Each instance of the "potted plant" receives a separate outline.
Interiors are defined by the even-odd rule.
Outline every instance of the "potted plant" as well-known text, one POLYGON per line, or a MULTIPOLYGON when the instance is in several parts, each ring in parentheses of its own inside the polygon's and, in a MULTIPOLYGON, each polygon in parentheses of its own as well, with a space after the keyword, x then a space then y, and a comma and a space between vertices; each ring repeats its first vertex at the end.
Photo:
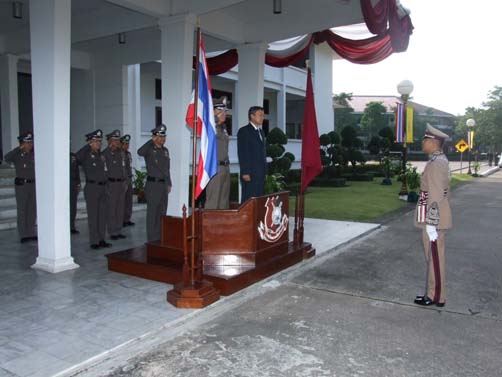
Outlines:
POLYGON ((137 199, 138 203, 145 203, 146 201, 144 188, 145 190, 145 185, 146 181, 147 173, 137 169, 134 169, 135 173, 135 176, 133 182, 133 192, 137 195, 137 199))
POLYGON ((385 178, 382 180, 381 185, 392 185, 392 181, 390 177, 391 161, 390 159, 387 155, 382 158, 380 163, 385 175, 385 178))
POLYGON ((417 167, 412 167, 412 165, 408 163, 406 167, 405 175, 406 177, 406 182, 409 190, 408 197, 408 202, 416 203, 418 200, 418 195, 417 190, 420 186, 420 175, 417 171, 417 167))

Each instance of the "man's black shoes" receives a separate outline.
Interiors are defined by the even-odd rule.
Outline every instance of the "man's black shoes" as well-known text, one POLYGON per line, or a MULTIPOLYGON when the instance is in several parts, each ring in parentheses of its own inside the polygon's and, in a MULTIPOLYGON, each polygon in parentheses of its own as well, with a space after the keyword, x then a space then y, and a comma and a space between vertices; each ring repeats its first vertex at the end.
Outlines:
POLYGON ((96 250, 100 248, 100 245, 98 244, 92 244, 91 243, 90 248, 96 250))
POLYGON ((124 222, 123 225, 124 227, 129 226, 134 226, 135 224, 134 222, 128 221, 126 222, 124 222))
POLYGON ((80 232, 76 229, 72 228, 74 229, 71 229, 71 234, 79 234, 80 232))
POLYGON ((416 296, 414 303, 421 306, 428 306, 435 305, 438 307, 444 307, 445 305, 445 303, 443 303, 435 302, 428 297, 426 296, 416 296))
POLYGON ((112 246, 112 244, 110 243, 105 242, 107 241, 102 240, 100 241, 99 242, 99 246, 101 247, 105 247, 107 248, 112 246))

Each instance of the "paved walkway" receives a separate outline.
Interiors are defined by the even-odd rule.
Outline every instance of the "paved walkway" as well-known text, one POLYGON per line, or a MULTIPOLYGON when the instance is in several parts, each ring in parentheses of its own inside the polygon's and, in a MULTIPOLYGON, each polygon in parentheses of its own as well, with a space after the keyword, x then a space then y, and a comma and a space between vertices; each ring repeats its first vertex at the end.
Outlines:
MULTIPOLYGON (((189 376, 421 376, 500 376, 502 369, 502 230, 501 226, 502 196, 502 171, 462 186, 453 192, 452 204, 455 228, 447 234, 447 305, 443 308, 422 308, 413 304, 414 295, 423 292, 425 266, 419 231, 412 226, 412 212, 386 224, 382 229, 346 246, 341 253, 326 254, 288 274, 282 274, 252 289, 254 296, 248 293, 227 300, 228 309, 222 314, 211 308, 205 313, 213 314, 176 331, 160 331, 148 342, 137 348, 133 347, 83 374, 90 376, 189 376)), ((323 239, 330 239, 335 234, 323 228, 323 239)))
MULTIPOLYGON (((111 249, 94 251, 88 248, 88 237, 85 221, 78 221, 77 225, 82 233, 72 237, 72 253, 80 269, 53 274, 30 269, 36 258, 37 244, 19 244, 16 229, 0 231, 0 376, 67 376, 98 362, 102 363, 113 355, 118 354, 150 341, 163 331, 175 334, 178 328, 197 323, 197 318, 211 317, 228 309, 233 297, 221 299, 210 308, 198 311, 176 309, 166 302, 165 295, 172 286, 107 271, 106 253, 142 244, 145 237, 145 213, 140 211, 133 215, 137 225, 125 229, 126 240, 114 241, 111 249)), ((379 225, 305 219, 305 239, 314 241, 319 255, 345 243, 378 227, 379 225), (333 236, 329 238, 323 237, 324 232, 328 232, 333 236)), ((253 295, 253 287, 237 295, 236 299, 242 300, 253 295)))

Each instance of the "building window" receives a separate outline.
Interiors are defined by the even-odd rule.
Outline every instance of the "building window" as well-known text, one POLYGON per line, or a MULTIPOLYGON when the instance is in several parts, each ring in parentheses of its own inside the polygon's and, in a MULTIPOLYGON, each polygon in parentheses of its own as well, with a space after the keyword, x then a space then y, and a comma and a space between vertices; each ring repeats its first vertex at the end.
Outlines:
POLYGON ((156 107, 155 108, 155 122, 156 126, 158 126, 162 124, 162 107, 158 106, 156 107))
POLYGON ((161 79, 155 79, 155 99, 160 100, 162 99, 162 83, 161 79))
POLYGON ((270 102, 268 99, 264 99, 263 103, 264 113, 264 114, 268 115, 269 114, 270 102))
POLYGON ((301 134, 302 130, 301 129, 301 123, 286 123, 286 134, 289 140, 290 139, 301 139, 302 135, 301 134))

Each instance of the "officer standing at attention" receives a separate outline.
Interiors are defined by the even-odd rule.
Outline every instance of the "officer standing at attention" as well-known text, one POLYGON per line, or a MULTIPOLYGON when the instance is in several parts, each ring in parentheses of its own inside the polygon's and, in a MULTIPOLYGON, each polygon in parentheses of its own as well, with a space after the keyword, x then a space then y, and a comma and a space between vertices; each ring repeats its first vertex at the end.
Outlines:
POLYGON ((216 175, 211 178, 206 188, 206 196, 205 209, 229 209, 230 181, 230 165, 228 153, 229 137, 226 128, 226 113, 227 109, 226 104, 226 97, 223 97, 213 103, 216 127, 217 150, 218 162, 218 170, 216 175))
POLYGON ((117 240, 127 237, 121 233, 123 225, 125 196, 127 188, 126 161, 126 157, 121 145, 121 136, 119 130, 115 130, 106 135, 108 143, 108 147, 103 151, 103 155, 106 161, 107 171, 107 177, 106 194, 107 192, 108 232, 112 240, 117 240))
POLYGON ((124 135, 121 139, 122 150, 124 151, 125 155, 125 168, 126 174, 127 190, 125 196, 124 213, 123 226, 133 226, 136 224, 131 221, 133 202, 133 186, 132 181, 133 177, 132 170, 132 155, 129 151, 130 135, 124 135))
POLYGON ((17 208, 17 227, 21 243, 37 240, 36 221, 36 202, 35 179, 34 157, 33 144, 33 135, 30 131, 22 134, 18 136, 19 146, 14 149, 5 155, 5 161, 14 164, 16 174, 15 183, 15 192, 17 208))
POLYGON ((106 161, 101 152, 102 131, 98 129, 86 135, 87 144, 76 153, 78 163, 82 166, 86 179, 86 184, 84 188, 84 195, 88 215, 88 219, 90 246, 93 249, 98 249, 102 247, 108 247, 113 246, 105 241, 106 223, 106 195, 107 173, 106 161))
POLYGON ((75 222, 76 215, 77 209, 77 202, 78 196, 80 189, 81 184, 80 177, 80 172, 77 160, 76 153, 70 153, 70 224, 71 234, 79 234, 80 232, 76 229, 75 222))
POLYGON ((421 177, 420 192, 416 210, 415 225, 422 229, 422 235, 427 271, 425 294, 416 297, 414 302, 419 305, 426 306, 435 305, 442 308, 445 304, 445 230, 452 228, 452 218, 449 200, 449 186, 451 177, 448 160, 442 150, 443 143, 450 137, 428 124, 422 142, 422 151, 430 155, 430 159, 427 163, 421 177))
POLYGON ((153 241, 160 240, 161 236, 161 218, 166 213, 168 202, 168 194, 170 193, 172 186, 170 175, 170 160, 168 148, 164 147, 166 139, 166 126, 162 124, 151 130, 152 138, 138 149, 138 155, 145 158, 147 173, 147 180, 145 188, 145 195, 147 203, 147 237, 148 241, 153 241))

